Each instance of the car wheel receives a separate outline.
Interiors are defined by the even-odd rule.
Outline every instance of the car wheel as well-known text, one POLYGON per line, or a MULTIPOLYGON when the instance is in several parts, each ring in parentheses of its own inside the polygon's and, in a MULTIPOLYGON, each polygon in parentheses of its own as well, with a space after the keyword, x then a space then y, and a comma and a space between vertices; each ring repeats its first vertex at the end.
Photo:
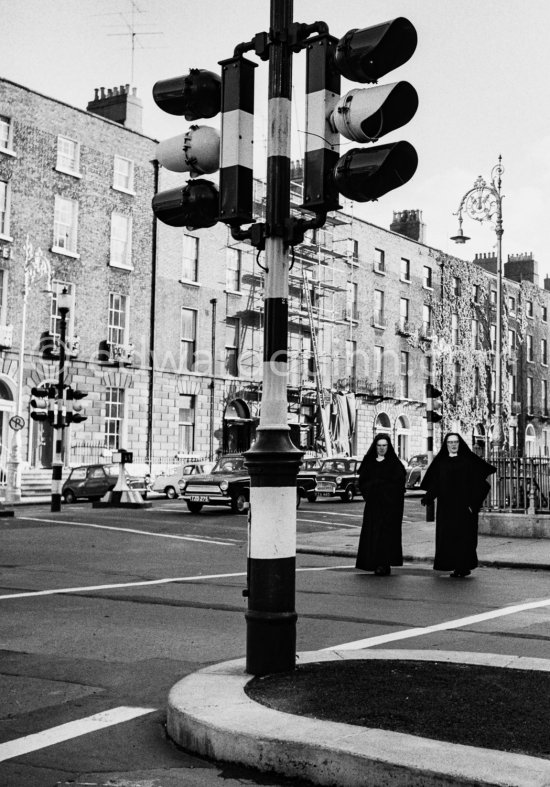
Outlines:
POLYGON ((299 491, 297 491, 296 505, 296 509, 298 509, 300 507, 301 501, 301 495, 299 491))
POLYGON ((354 498, 354 490, 352 486, 351 485, 346 488, 345 492, 341 495, 342 502, 352 502, 354 498))
POLYGON ((239 493, 232 498, 231 503, 231 509, 232 513, 242 514, 246 513, 247 505, 247 498, 243 493, 239 493))
POLYGON ((190 501, 186 501, 186 504, 188 509, 191 513, 195 514, 199 513, 202 509, 204 504, 190 501))
POLYGON ((68 489, 63 494, 64 499, 65 503, 70 504, 75 503, 77 498, 72 490, 68 489))
POLYGON ((307 494, 307 500, 310 502, 315 502, 317 498, 317 494, 314 492, 307 494))
POLYGON ((164 489, 167 498, 169 499, 173 499, 177 497, 177 494, 175 489, 173 486, 169 486, 164 489))

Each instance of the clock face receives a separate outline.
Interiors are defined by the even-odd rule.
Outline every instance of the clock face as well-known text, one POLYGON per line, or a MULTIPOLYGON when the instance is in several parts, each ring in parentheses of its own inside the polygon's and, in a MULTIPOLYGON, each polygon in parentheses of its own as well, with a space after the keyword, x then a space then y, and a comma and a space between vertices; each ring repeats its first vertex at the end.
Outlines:
POLYGON ((465 209, 469 216, 474 219, 480 221, 489 218, 497 212, 497 201, 496 197, 490 189, 486 188, 480 188, 472 191, 467 198, 465 202, 465 209))

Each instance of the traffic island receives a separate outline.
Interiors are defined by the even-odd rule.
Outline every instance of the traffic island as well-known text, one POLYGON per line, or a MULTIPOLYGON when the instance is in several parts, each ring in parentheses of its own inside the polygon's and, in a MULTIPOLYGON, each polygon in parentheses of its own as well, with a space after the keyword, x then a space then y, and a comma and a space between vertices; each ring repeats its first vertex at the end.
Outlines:
MULTIPOLYGON (((245 673, 245 660, 241 659, 209 667, 187 677, 174 686, 168 698, 167 730, 170 737, 184 749, 211 759, 241 764, 263 771, 307 780, 315 784, 362 787, 366 784, 399 787, 447 787, 454 785, 493 787, 546 787, 550 782, 550 759, 439 740, 406 733, 296 715, 261 705, 248 696, 249 685, 256 679, 245 673)), ((381 650, 349 651, 326 650, 299 654, 299 663, 312 665, 329 661, 375 659, 407 661, 424 661, 462 665, 492 667, 497 674, 502 669, 549 673, 550 664, 547 660, 462 652, 381 650)), ((432 690, 431 681, 425 688, 429 694, 432 690)), ((396 699, 395 710, 399 712, 399 703, 396 699)))
POLYGON ((135 508, 151 508, 153 504, 144 500, 139 490, 133 489, 129 486, 126 474, 125 467, 126 463, 132 462, 133 456, 131 452, 122 449, 113 453, 112 461, 119 464, 119 473, 116 485, 103 496, 100 501, 96 501, 92 503, 93 508, 108 508, 112 507, 137 509, 135 508))

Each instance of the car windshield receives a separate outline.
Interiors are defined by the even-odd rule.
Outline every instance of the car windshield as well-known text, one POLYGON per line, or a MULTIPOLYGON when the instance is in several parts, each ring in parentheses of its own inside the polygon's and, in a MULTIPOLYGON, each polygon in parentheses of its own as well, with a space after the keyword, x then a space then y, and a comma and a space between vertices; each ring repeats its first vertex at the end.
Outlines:
POLYGON ((322 463, 321 471, 347 472, 347 466, 345 462, 340 460, 328 460, 322 463))
POLYGON ((426 457, 422 455, 417 455, 410 458, 409 462, 409 466, 416 466, 425 464, 426 460, 426 457))
POLYGON ((244 471, 244 458, 221 458, 213 469, 212 472, 213 474, 218 473, 227 473, 239 471, 244 471))

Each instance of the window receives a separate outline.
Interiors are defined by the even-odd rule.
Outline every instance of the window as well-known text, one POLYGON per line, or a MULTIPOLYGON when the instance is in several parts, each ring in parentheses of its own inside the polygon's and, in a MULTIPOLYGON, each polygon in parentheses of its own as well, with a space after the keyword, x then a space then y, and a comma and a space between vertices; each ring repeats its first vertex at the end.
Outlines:
POLYGON ((375 345, 374 348, 374 375, 377 380, 383 381, 384 375, 384 347, 375 345))
POLYGON ((480 340, 479 342, 480 335, 480 331, 479 320, 474 318, 471 323, 472 333, 472 344, 474 349, 479 349, 480 345, 480 340))
POLYGON ((78 142, 67 137, 59 136, 57 139, 57 156, 56 169, 65 173, 74 175, 79 173, 80 151, 80 146, 78 142))
POLYGON ((531 300, 527 300, 526 305, 526 313, 528 317, 532 318, 533 316, 533 301, 531 300))
POLYGON ((0 150, 5 151, 11 150, 12 146, 12 125, 11 120, 8 116, 0 115, 0 150))
POLYGON ((189 371, 193 371, 195 367, 196 335, 196 323, 197 311, 190 309, 182 308, 181 315, 181 369, 189 371))
POLYGON ((431 355, 424 355, 424 380, 425 384, 430 383, 432 378, 432 374, 433 366, 432 360, 433 360, 431 355))
POLYGON ((357 263, 358 262, 359 254, 359 247, 358 240, 354 239, 351 240, 350 249, 353 262, 357 263))
POLYGON ((541 308, 541 312, 542 322, 546 323, 548 320, 548 310, 547 306, 542 306, 541 308))
POLYGON ((533 413, 534 409, 533 402, 533 377, 527 377, 527 409, 528 413, 533 413))
POLYGON ((533 341, 533 337, 534 336, 527 334, 526 338, 526 342, 527 362, 534 362, 533 341))
POLYGON ((54 280, 52 283, 52 295, 50 313, 50 334, 56 339, 60 338, 61 315, 58 308, 58 299, 59 295, 65 288, 71 299, 71 307, 68 316, 67 334, 66 339, 72 332, 72 325, 74 314, 74 285, 69 282, 54 280))
POLYGON ((461 283, 460 278, 456 277, 453 277, 453 294, 458 297, 461 293, 461 283))
POLYGON ((496 305, 497 301, 497 293, 496 289, 491 289, 490 292, 490 303, 494 305, 496 305))
POLYGON ((478 284, 474 284, 472 288, 472 298, 474 303, 479 303, 480 291, 480 287, 478 284))
POLYGON ((496 341, 497 337, 496 330, 496 324, 492 323, 490 325, 490 348, 493 352, 496 351, 496 341))
POLYGON ((0 178, 0 235, 8 237, 9 235, 9 185, 8 181, 2 180, 0 178))
POLYGON ((453 375, 453 385, 454 393, 455 397, 458 397, 460 393, 461 366, 459 362, 455 362, 454 366, 453 375))
POLYGON ((509 349, 510 351, 514 351, 516 349, 517 339, 516 331, 513 329, 508 329, 508 341, 509 349))
POLYGON ((346 340, 345 344, 346 362, 346 376, 354 380, 356 379, 357 370, 356 369, 356 341, 350 340, 346 340))
POLYGON ((541 363, 546 366, 548 363, 548 343, 547 339, 541 339, 540 343, 541 353, 541 363))
POLYGON ((423 304, 423 325, 422 327, 424 336, 430 336, 432 332, 432 309, 430 304, 423 304))
POLYGON ((410 260, 401 257, 401 280, 409 282, 410 280, 410 260))
POLYGON ((58 196, 56 196, 54 210, 54 229, 53 250, 57 252, 66 253, 76 255, 77 249, 77 232, 78 210, 78 202, 58 196))
POLYGON ((227 317, 226 322, 225 357, 225 368, 226 374, 234 377, 238 377, 239 333, 240 322, 238 318, 227 317))
POLYGON ((451 317, 451 341, 454 346, 458 345, 459 341, 459 323, 458 316, 455 312, 451 317))
POLYGON ((511 314, 515 314, 516 310, 516 301, 515 297, 511 296, 509 296, 508 301, 508 309, 511 314))
POLYGON ((107 338, 110 345, 126 345, 127 323, 127 297, 119 293, 111 292, 109 296, 108 329, 108 334, 107 338))
POLYGON ((111 235, 110 258, 110 265, 116 267, 128 269, 132 269, 132 261, 131 257, 132 251, 132 221, 130 216, 114 212, 113 211, 111 219, 111 235))
POLYGON ((409 314, 409 300, 406 298, 400 298, 400 317, 399 326, 402 331, 408 328, 409 314))
POLYGON ((0 325, 7 325, 7 291, 8 273, 5 269, 0 269, 0 325))
POLYGON ((195 445, 195 396, 189 395, 180 395, 179 399, 178 422, 178 451, 184 454, 188 454, 194 451, 195 445))
POLYGON ((105 447, 112 449, 119 449, 122 430, 124 403, 124 390, 119 388, 109 387, 106 390, 105 438, 105 447))
POLYGON ((385 272, 385 251, 378 249, 374 249, 374 269, 376 272, 383 273, 385 272))
POLYGON ((383 326, 385 325, 384 310, 384 292, 379 290, 374 290, 374 321, 375 325, 383 326))
POLYGON ((403 398, 408 398, 409 394, 409 353, 405 351, 401 351, 400 356, 400 393, 403 398))
POLYGON ((198 281, 198 258, 199 238, 185 234, 184 233, 183 238, 182 265, 182 280, 195 282, 198 281))
POLYGON ((423 287, 427 289, 432 289, 432 268, 429 266, 423 266, 423 287))
POLYGON ((546 415, 548 414, 548 381, 544 378, 541 382, 541 405, 543 414, 546 415))
POLYGON ((358 296, 358 285, 354 282, 348 281, 346 285, 346 308, 345 319, 358 319, 358 310, 357 306, 358 296))
POLYGON ((226 271, 226 288, 231 291, 236 292, 240 292, 241 287, 240 283, 241 277, 241 250, 233 248, 227 248, 226 271))
POLYGON ((134 183, 134 163, 132 160, 116 155, 114 157, 113 182, 113 188, 126 192, 129 192, 133 193, 134 183))

